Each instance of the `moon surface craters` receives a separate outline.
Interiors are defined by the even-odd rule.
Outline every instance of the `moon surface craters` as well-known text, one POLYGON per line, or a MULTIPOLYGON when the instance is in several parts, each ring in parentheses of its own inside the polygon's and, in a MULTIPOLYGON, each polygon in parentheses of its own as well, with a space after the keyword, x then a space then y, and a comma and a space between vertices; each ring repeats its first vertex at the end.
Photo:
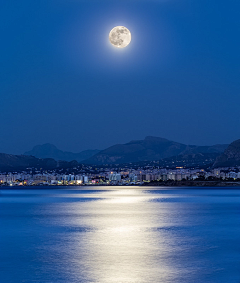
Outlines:
POLYGON ((126 27, 122 26, 117 26, 110 31, 109 36, 110 43, 114 46, 119 48, 123 48, 125 47, 130 43, 131 39, 131 34, 129 30, 126 27))

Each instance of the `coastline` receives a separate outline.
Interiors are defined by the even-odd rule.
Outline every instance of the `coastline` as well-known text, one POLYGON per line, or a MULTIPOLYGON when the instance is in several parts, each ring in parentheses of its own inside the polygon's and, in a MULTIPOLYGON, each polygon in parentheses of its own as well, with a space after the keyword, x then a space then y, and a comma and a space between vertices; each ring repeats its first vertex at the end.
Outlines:
POLYGON ((217 181, 192 181, 194 180, 186 181, 173 181, 170 180, 166 181, 154 181, 147 183, 145 183, 141 186, 155 186, 174 187, 221 187, 240 187, 240 182, 235 182, 229 181, 231 182, 217 181))
POLYGON ((101 184, 87 185, 40 185, 22 186, 24 185, 18 186, 3 186, 5 185, 0 186, 0 190, 28 190, 35 189, 39 190, 64 189, 73 189, 86 190, 90 190, 95 187, 101 190, 105 188, 110 190, 115 188, 124 189, 138 188, 141 189, 152 187, 152 189, 161 187, 168 188, 198 188, 205 189, 203 188, 222 189, 227 188, 236 189, 240 189, 240 182, 228 182, 206 181, 153 181, 147 183, 141 184, 119 185, 120 184, 110 185, 101 184))

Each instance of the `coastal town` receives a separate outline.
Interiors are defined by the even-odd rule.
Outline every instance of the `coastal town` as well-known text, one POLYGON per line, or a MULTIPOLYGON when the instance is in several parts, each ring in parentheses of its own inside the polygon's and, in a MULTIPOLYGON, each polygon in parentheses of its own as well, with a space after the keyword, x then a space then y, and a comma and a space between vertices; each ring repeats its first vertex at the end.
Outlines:
POLYGON ((127 185, 145 185, 155 183, 162 184, 169 183, 180 184, 180 182, 189 181, 219 181, 240 182, 240 167, 227 167, 211 169, 204 169, 196 168, 189 169, 181 167, 178 167, 174 169, 147 167, 135 169, 129 168, 95 168, 89 167, 79 170, 76 168, 70 172, 66 171, 62 172, 54 170, 48 171, 30 169, 22 172, 4 172, 0 173, 0 186, 68 186, 72 185, 73 186, 114 185, 122 186, 127 185))

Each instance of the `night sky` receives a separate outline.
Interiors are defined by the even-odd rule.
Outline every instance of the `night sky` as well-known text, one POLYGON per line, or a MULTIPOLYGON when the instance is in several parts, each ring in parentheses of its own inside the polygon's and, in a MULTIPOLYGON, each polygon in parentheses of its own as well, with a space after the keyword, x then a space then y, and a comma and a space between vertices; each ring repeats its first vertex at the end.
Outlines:
POLYGON ((79 152, 86 149, 103 149, 111 145, 143 138, 150 135, 162 137, 187 144, 208 145, 219 143, 229 143, 240 137, 240 1, 206 0, 146 0, 110 1, 74 0, 9 1, 5 0, 0 2, 0 100, 1 104, 0 119, 0 152, 19 154, 31 149, 35 145, 49 142, 64 150, 79 152), (124 25, 131 31, 132 41, 128 47, 121 49, 113 47, 108 40, 109 31, 116 25, 124 25))

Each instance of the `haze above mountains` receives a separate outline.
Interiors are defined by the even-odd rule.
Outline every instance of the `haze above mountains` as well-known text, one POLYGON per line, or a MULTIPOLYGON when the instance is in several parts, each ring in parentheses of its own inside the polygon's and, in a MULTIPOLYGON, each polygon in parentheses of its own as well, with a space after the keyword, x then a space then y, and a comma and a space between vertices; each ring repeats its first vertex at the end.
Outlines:
POLYGON ((41 145, 34 146, 32 150, 29 151, 24 153, 24 155, 31 155, 38 158, 52 158, 56 160, 72 161, 73 160, 80 162, 91 157, 99 152, 101 150, 88 150, 82 151, 78 153, 66 152, 58 149, 55 145, 48 143, 41 145))

